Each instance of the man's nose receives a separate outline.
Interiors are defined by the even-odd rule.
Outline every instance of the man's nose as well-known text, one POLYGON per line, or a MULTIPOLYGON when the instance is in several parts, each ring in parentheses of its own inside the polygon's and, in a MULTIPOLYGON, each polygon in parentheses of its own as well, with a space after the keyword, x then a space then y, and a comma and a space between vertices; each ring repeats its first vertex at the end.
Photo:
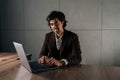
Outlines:
POLYGON ((57 24, 54 24, 53 27, 58 27, 57 24))

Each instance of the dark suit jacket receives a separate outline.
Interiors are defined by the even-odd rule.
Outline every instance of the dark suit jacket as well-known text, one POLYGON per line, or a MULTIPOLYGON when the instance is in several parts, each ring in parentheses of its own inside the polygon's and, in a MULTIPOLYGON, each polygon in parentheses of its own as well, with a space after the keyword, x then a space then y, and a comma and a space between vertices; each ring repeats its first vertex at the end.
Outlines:
POLYGON ((70 31, 66 30, 65 30, 63 35, 62 40, 61 46, 59 51, 57 50, 56 45, 55 34, 52 32, 46 34, 44 42, 42 48, 41 47, 40 57, 44 55, 45 56, 53 57, 57 59, 58 60, 63 59, 67 59, 69 65, 78 64, 81 62, 81 51, 79 42, 77 34, 74 33, 70 31))

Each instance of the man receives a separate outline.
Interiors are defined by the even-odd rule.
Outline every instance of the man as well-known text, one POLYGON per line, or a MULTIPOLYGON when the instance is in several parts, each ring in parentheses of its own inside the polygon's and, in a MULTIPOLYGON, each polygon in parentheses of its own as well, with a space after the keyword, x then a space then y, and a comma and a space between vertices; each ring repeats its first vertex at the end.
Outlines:
POLYGON ((50 65, 54 65, 59 67, 64 66, 71 65, 80 64, 82 58, 81 57, 81 52, 78 38, 77 34, 74 33, 65 29, 67 21, 66 22, 65 16, 62 12, 58 11, 52 11, 47 17, 48 25, 50 26, 51 30, 51 32, 47 33, 45 37, 45 39, 43 45, 41 49, 40 55, 38 60, 40 64, 41 63, 45 63, 50 65))

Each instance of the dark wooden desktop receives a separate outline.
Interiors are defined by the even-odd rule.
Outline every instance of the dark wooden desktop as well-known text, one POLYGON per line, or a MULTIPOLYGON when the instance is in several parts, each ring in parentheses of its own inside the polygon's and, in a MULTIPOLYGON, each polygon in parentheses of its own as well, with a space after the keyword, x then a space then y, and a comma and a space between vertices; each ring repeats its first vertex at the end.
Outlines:
POLYGON ((22 66, 19 60, 16 60, 10 63, 4 64, 6 65, 1 65, 0 68, 0 80, 120 80, 120 67, 101 66, 89 65, 83 65, 85 64, 75 66, 62 68, 54 70, 47 71, 36 74, 30 73, 27 69, 22 66))

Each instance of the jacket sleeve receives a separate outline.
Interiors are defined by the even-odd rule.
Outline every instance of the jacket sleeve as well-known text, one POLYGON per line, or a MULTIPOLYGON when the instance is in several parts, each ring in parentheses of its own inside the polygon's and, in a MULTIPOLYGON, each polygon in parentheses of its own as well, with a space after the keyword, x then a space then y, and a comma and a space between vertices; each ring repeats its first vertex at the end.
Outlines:
POLYGON ((67 60, 68 60, 68 64, 71 65, 80 64, 81 60, 82 60, 81 56, 81 52, 79 40, 77 34, 74 36, 73 37, 71 43, 72 45, 72 49, 70 54, 67 60))
POLYGON ((48 54, 48 44, 47 46, 48 38, 46 33, 45 38, 40 52, 39 57, 43 56, 47 56, 48 54))

